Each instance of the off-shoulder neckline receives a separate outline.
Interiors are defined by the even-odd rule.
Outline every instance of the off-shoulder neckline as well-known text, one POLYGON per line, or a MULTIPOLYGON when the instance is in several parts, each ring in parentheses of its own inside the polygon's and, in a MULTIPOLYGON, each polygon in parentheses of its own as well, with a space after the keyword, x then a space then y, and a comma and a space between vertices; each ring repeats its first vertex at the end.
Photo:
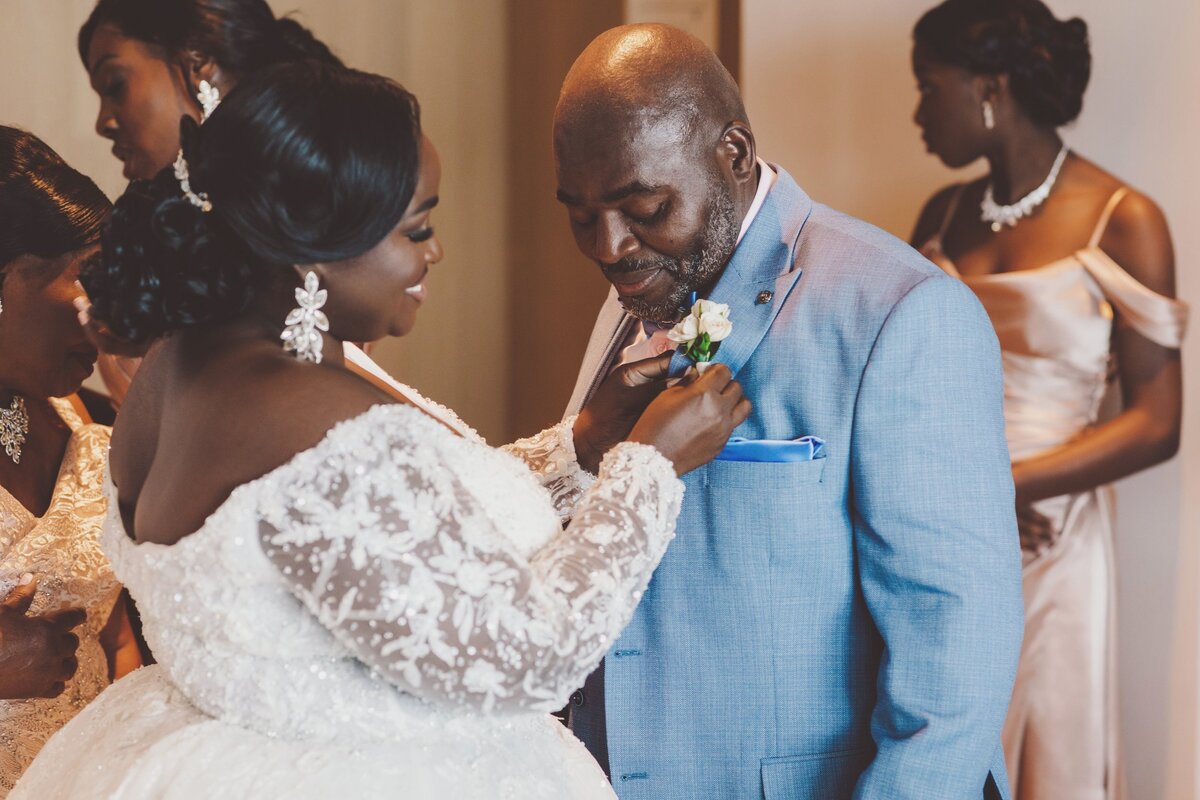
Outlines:
POLYGON ((1035 267, 1023 269, 989 273, 978 275, 964 275, 960 273, 954 261, 939 248, 938 252, 943 262, 953 270, 952 275, 967 283, 976 282, 985 282, 991 280, 1000 280, 1042 274, 1069 267, 1086 270, 1086 267, 1080 258, 1080 254, 1091 253, 1108 260, 1113 266, 1123 270, 1108 254, 1098 247, 1078 249, 1063 257, 1035 267))

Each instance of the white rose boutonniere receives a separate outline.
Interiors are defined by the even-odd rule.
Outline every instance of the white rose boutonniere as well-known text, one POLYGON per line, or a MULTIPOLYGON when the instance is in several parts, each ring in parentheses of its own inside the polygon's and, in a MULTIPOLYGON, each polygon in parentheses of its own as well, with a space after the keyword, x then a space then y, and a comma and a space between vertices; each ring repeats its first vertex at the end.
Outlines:
POLYGON ((679 345, 682 352, 699 366, 711 362, 719 343, 730 335, 732 331, 728 305, 701 299, 694 302, 689 314, 677 324, 668 334, 669 339, 679 345))

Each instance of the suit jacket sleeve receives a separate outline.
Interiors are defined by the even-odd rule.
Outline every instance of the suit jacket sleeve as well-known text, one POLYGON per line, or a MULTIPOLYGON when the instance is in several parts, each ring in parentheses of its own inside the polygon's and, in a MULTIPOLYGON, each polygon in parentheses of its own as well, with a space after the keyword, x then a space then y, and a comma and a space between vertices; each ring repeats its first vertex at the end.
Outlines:
POLYGON ((865 370, 855 410, 851 460, 856 545, 863 596, 884 643, 871 728, 878 752, 856 787, 855 798, 917 799, 979 797, 999 748, 1000 732, 1010 698, 1023 627, 1020 558, 1010 461, 1004 436, 1002 368, 994 330, 978 301, 963 284, 949 277, 933 276, 917 284, 895 305, 879 333, 865 370))

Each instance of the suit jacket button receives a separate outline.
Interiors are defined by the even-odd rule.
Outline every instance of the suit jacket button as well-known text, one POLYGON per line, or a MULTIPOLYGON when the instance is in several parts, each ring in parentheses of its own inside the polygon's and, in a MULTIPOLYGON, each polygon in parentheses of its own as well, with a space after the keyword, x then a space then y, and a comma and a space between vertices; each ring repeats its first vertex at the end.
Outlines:
POLYGON ((573 705, 577 707, 582 707, 585 703, 585 696, 582 690, 577 690, 571 694, 570 700, 573 705))

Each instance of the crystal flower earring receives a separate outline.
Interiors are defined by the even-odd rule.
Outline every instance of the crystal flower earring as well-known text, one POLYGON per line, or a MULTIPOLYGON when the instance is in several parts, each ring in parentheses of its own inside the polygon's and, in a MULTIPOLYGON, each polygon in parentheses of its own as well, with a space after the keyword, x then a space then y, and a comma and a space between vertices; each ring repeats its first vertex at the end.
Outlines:
POLYGON ((320 332, 329 330, 329 319, 321 310, 328 298, 328 291, 319 288, 319 278, 313 270, 306 274, 303 287, 296 287, 295 294, 298 307, 289 312, 285 320, 285 327, 280 337, 285 351, 293 353, 300 360, 318 364, 322 362, 323 338, 320 332))
POLYGON ((201 119, 201 123, 207 120, 217 108, 221 101, 220 94, 217 88, 206 80, 201 80, 198 85, 197 99, 202 109, 201 119))

